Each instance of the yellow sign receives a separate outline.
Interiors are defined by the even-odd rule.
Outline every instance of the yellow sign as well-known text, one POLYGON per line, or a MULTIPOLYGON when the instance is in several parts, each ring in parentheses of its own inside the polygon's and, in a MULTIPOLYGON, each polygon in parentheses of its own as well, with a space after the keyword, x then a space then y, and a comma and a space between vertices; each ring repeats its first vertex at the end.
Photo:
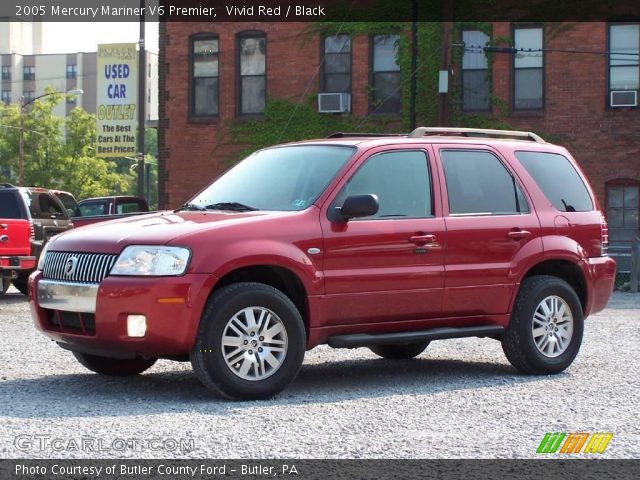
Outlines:
POLYGON ((97 62, 97 157, 116 157, 135 156, 137 149, 137 55, 135 43, 125 44, 106 44, 98 45, 97 62))

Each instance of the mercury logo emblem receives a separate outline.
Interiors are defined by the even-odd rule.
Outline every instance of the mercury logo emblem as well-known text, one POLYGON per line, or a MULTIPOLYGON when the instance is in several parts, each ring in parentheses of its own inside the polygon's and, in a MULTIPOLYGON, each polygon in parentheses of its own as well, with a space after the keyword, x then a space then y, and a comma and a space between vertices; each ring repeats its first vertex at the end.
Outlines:
POLYGON ((78 258, 76 257, 70 257, 66 262, 64 268, 64 272, 65 276, 70 277, 75 273, 76 268, 78 260, 78 258))

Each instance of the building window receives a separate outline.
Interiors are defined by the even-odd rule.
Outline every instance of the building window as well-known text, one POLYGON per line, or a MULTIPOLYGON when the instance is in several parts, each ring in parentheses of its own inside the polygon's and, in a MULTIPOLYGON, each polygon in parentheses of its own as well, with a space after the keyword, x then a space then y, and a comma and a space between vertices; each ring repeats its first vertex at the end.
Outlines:
POLYGON ((239 78, 238 85, 238 112, 240 115, 247 114, 259 114, 264 113, 266 102, 266 37, 264 33, 259 32, 257 33, 247 33, 238 35, 239 78))
POLYGON ((23 68, 23 80, 27 81, 31 80, 35 80, 35 66, 26 66, 24 67, 23 68))
POLYGON ((543 108, 543 85, 544 81, 543 68, 544 59, 542 50, 543 46, 543 29, 539 27, 528 27, 526 28, 515 28, 514 33, 514 46, 516 50, 514 58, 513 101, 513 109, 518 110, 534 110, 543 108))
POLYGON ((351 38, 347 35, 336 35, 324 37, 323 45, 322 80, 321 91, 329 93, 347 92, 351 92, 351 38))
POLYGON ((633 106, 637 105, 637 92, 640 87, 639 51, 640 35, 640 24, 624 24, 622 25, 609 25, 609 99, 609 105, 624 105, 633 106), (612 91, 617 93, 612 95, 612 91))
POLYGON ((23 98, 24 102, 28 102, 33 100, 35 97, 35 91, 31 90, 29 90, 23 92, 23 98))
POLYGON ((200 36, 192 39, 191 44, 192 53, 191 54, 192 61, 191 76, 191 116, 196 117, 218 116, 219 110, 219 41, 217 37, 207 36, 209 37, 200 36))
POLYGON ((372 92, 370 109, 376 113, 399 113, 401 108, 400 75, 400 68, 397 62, 397 58, 399 35, 377 35, 372 38, 372 92))
POLYGON ((639 216, 640 202, 640 182, 632 180, 618 180, 607 184, 606 189, 607 221, 609 229, 609 238, 611 243, 628 242, 632 242, 634 238, 638 233, 640 228, 639 216))
POLYGON ((11 91, 7 90, 2 90, 1 95, 1 101, 5 104, 9 104, 11 101, 11 91))
POLYGON ((490 110, 490 87, 488 73, 488 64, 484 49, 489 40, 489 36, 482 31, 474 30, 464 30, 462 33, 462 39, 465 46, 462 62, 462 108, 466 111, 490 110))
POLYGON ((3 66, 2 67, 2 74, 1 76, 2 80, 11 80, 11 67, 7 65, 3 66))
POLYGON ((73 79, 77 78, 77 65, 75 64, 68 64, 66 68, 66 78, 69 79, 73 79))

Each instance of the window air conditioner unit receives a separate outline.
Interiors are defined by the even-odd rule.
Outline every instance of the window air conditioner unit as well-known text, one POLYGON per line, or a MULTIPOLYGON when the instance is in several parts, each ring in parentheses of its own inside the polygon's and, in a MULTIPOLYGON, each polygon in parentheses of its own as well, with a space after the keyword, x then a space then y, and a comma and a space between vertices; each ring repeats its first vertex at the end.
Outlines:
POLYGON ((638 105, 638 101, 637 97, 638 91, 636 90, 621 90, 617 91, 610 91, 610 107, 633 107, 638 105))
POLYGON ((318 96, 318 111, 321 113, 344 113, 350 111, 350 93, 320 93, 318 96))

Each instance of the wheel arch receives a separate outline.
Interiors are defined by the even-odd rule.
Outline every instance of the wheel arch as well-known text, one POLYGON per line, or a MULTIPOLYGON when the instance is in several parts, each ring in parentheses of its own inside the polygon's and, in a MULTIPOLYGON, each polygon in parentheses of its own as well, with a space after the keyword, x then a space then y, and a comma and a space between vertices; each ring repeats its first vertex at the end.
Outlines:
POLYGON ((249 265, 236 268, 227 272, 219 278, 209 294, 209 300, 217 291, 230 284, 242 282, 255 282, 265 284, 277 289, 287 296, 294 304, 298 310, 303 320, 307 337, 309 333, 310 321, 308 294, 304 284, 299 276, 290 269, 279 265, 261 264, 249 265))
POLYGON ((534 265, 528 269, 521 279, 520 284, 526 278, 538 275, 547 275, 559 278, 567 282, 571 287, 579 298, 582 309, 586 314, 588 307, 588 299, 587 282, 584 273, 578 264, 565 259, 547 259, 534 265))

